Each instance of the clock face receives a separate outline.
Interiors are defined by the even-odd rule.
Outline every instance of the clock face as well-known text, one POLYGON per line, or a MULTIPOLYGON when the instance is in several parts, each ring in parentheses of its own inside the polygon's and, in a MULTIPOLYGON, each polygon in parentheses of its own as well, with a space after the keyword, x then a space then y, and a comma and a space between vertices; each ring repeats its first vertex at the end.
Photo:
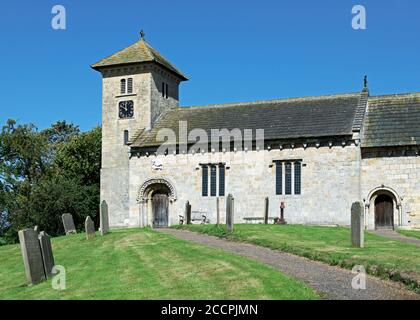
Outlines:
POLYGON ((122 118, 132 118, 134 115, 134 105, 133 101, 129 100, 131 101, 121 101, 119 104, 119 117, 122 118))

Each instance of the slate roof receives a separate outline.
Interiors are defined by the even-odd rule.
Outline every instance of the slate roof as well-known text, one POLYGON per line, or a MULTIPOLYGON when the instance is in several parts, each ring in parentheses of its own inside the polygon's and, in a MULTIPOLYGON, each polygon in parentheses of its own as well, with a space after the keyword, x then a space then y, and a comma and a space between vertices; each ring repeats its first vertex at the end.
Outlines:
POLYGON ((365 117, 364 124, 364 130, 362 142, 362 147, 378 147, 399 146, 420 145, 420 93, 412 93, 410 94, 390 95, 369 97, 369 104, 368 111, 365 117))
POLYGON ((181 72, 171 63, 161 55, 158 51, 153 48, 141 37, 141 40, 118 52, 92 65, 91 67, 96 70, 100 70, 102 68, 116 65, 137 63, 141 63, 154 62, 164 67, 177 75, 183 80, 188 80, 188 78, 181 72))
MULTIPOLYGON (((156 141, 156 135, 160 129, 168 128, 173 130, 178 135, 179 121, 187 121, 189 131, 196 128, 201 128, 205 130, 210 138, 210 129, 264 129, 264 137, 266 141, 273 140, 299 138, 314 138, 319 137, 352 135, 352 130, 361 95, 360 93, 299 98, 231 104, 189 107, 183 107, 172 110, 163 115, 151 131, 140 131, 132 140, 131 147, 152 147, 162 144, 156 141)), ((188 142, 195 144, 195 140, 188 142)))

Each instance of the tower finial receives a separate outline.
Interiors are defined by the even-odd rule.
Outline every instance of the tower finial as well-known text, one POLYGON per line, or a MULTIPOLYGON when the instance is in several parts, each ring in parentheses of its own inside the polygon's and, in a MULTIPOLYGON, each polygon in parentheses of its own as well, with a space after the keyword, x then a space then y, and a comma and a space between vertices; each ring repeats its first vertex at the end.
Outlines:
POLYGON ((368 77, 366 74, 364 77, 364 88, 367 89, 368 85, 368 77))
POLYGON ((143 28, 140 32, 141 39, 144 39, 145 37, 145 31, 144 33, 143 28))

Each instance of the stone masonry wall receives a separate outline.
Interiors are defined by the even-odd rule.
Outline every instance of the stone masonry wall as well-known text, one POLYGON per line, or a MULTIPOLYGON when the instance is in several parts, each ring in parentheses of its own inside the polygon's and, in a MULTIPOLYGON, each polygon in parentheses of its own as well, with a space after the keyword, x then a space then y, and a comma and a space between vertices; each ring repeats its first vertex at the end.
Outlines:
POLYGON ((378 191, 391 189, 395 193, 397 198, 397 202, 401 202, 401 209, 402 221, 399 221, 398 210, 394 205, 394 222, 395 226, 399 225, 405 227, 412 226, 408 221, 416 222, 420 227, 420 158, 417 156, 404 156, 394 157, 375 156, 362 159, 362 196, 365 200, 366 204, 371 204, 367 211, 367 217, 368 228, 372 229, 375 227, 374 214, 374 204, 369 198, 374 195, 374 190, 378 191))
POLYGON ((170 109, 177 108, 179 104, 179 80, 174 76, 162 70, 161 68, 155 67, 152 74, 151 89, 151 100, 152 105, 151 112, 151 126, 155 123, 164 112, 170 109), (168 85, 168 98, 162 96, 162 82, 167 83, 168 85))
MULTIPOLYGON (((213 163, 224 162, 230 168, 226 170, 226 197, 231 192, 235 198, 235 223, 244 223, 243 217, 263 217, 264 207, 264 198, 268 196, 270 200, 270 216, 279 216, 279 202, 286 202, 285 217, 289 224, 329 224, 350 225, 350 209, 352 202, 360 200, 360 163, 359 158, 360 148, 353 145, 344 147, 299 148, 279 150, 197 154, 193 155, 178 155, 156 156, 162 161, 164 169, 160 171, 153 170, 151 164, 155 156, 135 158, 130 159, 129 213, 112 219, 112 227, 124 227, 124 221, 128 219, 130 226, 140 226, 141 207, 137 200, 139 189, 144 182, 152 178, 164 178, 172 182, 177 194, 177 200, 169 205, 169 224, 177 224, 179 220, 178 215, 184 213, 185 201, 190 201, 193 213, 197 211, 206 215, 213 224, 216 219, 216 197, 202 197, 201 183, 202 175, 200 163, 213 163), (302 160, 302 195, 275 195, 275 167, 272 160, 302 160)), ((222 223, 225 218, 225 197, 220 197, 220 204, 222 223)), ((144 206, 151 224, 151 204, 144 206)))

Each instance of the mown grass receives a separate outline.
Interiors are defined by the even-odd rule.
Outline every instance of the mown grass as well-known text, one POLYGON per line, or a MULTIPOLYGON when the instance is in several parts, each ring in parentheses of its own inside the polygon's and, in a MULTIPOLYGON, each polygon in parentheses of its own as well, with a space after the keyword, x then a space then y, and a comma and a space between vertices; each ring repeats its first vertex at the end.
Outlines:
POLYGON ((26 286, 24 270, 19 244, 0 247, 0 299, 154 299, 318 299, 317 293, 302 283, 282 274, 274 269, 252 260, 216 249, 192 243, 148 229, 133 229, 121 231, 114 231, 104 237, 98 236, 91 240, 85 240, 85 234, 72 235, 52 239, 53 250, 56 264, 64 266, 66 271, 66 290, 60 291, 52 289, 50 280, 34 286, 26 286))
POLYGON ((412 230, 397 230, 398 232, 399 233, 405 236, 420 239, 420 231, 412 230))
POLYGON ((420 292, 420 247, 400 241, 396 241, 369 233, 365 231, 365 248, 355 248, 350 245, 350 229, 341 227, 336 228, 298 225, 265 225, 239 224, 235 226, 233 234, 227 234, 225 226, 203 225, 175 226, 175 228, 185 228, 193 231, 200 232, 237 241, 246 242, 303 256, 307 258, 350 269, 357 265, 363 265, 369 274, 405 283, 410 289, 420 292))

